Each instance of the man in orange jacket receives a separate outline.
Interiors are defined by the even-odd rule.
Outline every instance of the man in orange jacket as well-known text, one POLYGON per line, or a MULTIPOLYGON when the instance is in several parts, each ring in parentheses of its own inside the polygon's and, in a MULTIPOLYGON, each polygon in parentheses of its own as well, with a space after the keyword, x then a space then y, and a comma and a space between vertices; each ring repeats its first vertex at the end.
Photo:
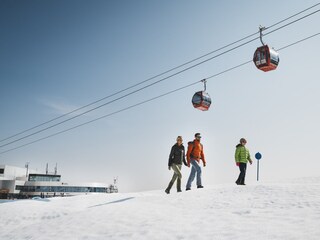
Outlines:
POLYGON ((197 188, 203 188, 201 180, 201 173, 200 160, 202 160, 204 168, 206 165, 206 163, 204 154, 203 150, 203 146, 200 142, 201 140, 201 134, 196 132, 194 141, 188 143, 187 159, 188 167, 192 166, 189 178, 186 187, 186 191, 191 190, 191 185, 195 177, 196 174, 197 176, 197 188))

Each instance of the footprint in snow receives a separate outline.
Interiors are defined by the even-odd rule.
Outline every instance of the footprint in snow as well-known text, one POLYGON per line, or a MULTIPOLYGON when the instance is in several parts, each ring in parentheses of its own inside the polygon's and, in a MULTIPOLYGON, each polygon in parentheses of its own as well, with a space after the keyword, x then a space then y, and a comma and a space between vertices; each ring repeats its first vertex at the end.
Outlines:
POLYGON ((242 215, 246 215, 251 213, 251 211, 249 210, 244 210, 242 211, 237 211, 233 212, 233 214, 242 215))

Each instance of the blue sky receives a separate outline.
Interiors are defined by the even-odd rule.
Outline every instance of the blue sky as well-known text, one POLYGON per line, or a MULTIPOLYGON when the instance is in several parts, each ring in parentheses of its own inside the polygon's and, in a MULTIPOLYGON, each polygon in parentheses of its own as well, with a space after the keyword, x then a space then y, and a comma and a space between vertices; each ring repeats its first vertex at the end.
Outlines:
MULTIPOLYGON (((268 26, 318 2, 315 1, 269 1, 267 5, 262 1, 200 1, 8 1, 1 0, 0 5, 0 82, 0 139, 53 118, 178 65, 257 31, 260 24, 268 26)), ((246 137, 252 154, 259 151, 264 155, 261 163, 262 179, 266 180, 317 175, 320 164, 316 157, 317 141, 320 133, 318 59, 315 50, 320 41, 317 37, 280 52, 280 65, 276 71, 267 73, 260 72, 251 64, 209 80, 207 88, 214 102, 209 112, 201 112, 194 109, 190 102, 194 92, 202 89, 201 84, 81 128, 0 156, 1 163, 23 166, 28 161, 31 168, 44 169, 47 162, 53 167, 57 161, 61 173, 66 181, 98 181, 111 182, 114 176, 118 176, 120 190, 127 191, 164 188, 172 175, 167 169, 168 155, 177 135, 182 135, 186 143, 193 138, 195 132, 202 132, 208 165, 204 171, 204 185, 210 185, 222 182, 233 182, 238 172, 233 162, 234 148, 240 137, 246 137)), ((127 106, 204 78, 251 59, 255 49, 261 44, 258 40, 243 47, 141 92, 29 139, 33 140, 120 109, 127 106)), ((265 37, 265 41, 275 48, 279 48, 297 40, 319 32, 320 13, 318 13, 297 23, 265 37)), ((255 166, 248 171, 248 182, 255 180, 255 166)), ((184 167, 184 183, 190 170, 184 167)))

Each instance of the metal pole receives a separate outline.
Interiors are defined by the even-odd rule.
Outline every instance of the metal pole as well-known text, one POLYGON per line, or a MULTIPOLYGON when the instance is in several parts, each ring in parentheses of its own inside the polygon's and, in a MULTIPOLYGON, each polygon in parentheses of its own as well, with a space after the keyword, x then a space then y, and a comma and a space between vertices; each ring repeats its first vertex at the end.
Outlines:
POLYGON ((29 166, 29 162, 26 162, 25 166, 26 168, 26 177, 28 177, 28 172, 29 166))
POLYGON ((258 160, 257 167, 257 181, 259 181, 259 164, 260 160, 258 160))
POLYGON ((257 181, 259 181, 259 168, 260 161, 262 157, 262 156, 258 151, 255 155, 255 157, 257 160, 257 181))

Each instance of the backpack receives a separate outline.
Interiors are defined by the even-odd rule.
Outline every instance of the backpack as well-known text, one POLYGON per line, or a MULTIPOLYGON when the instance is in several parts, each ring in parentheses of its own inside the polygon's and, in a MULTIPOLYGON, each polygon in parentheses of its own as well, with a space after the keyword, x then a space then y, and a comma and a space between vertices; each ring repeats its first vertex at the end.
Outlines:
POLYGON ((190 141, 189 143, 188 141, 188 148, 191 144, 192 145, 192 149, 190 154, 190 158, 194 158, 194 155, 192 154, 194 149, 194 141, 190 141))
MULTIPOLYGON (((192 145, 192 150, 190 154, 190 157, 193 158, 194 158, 193 152, 194 148, 194 141, 190 141, 188 142, 188 146, 191 145, 192 145)), ((203 150, 203 147, 201 143, 200 144, 203 150)))

